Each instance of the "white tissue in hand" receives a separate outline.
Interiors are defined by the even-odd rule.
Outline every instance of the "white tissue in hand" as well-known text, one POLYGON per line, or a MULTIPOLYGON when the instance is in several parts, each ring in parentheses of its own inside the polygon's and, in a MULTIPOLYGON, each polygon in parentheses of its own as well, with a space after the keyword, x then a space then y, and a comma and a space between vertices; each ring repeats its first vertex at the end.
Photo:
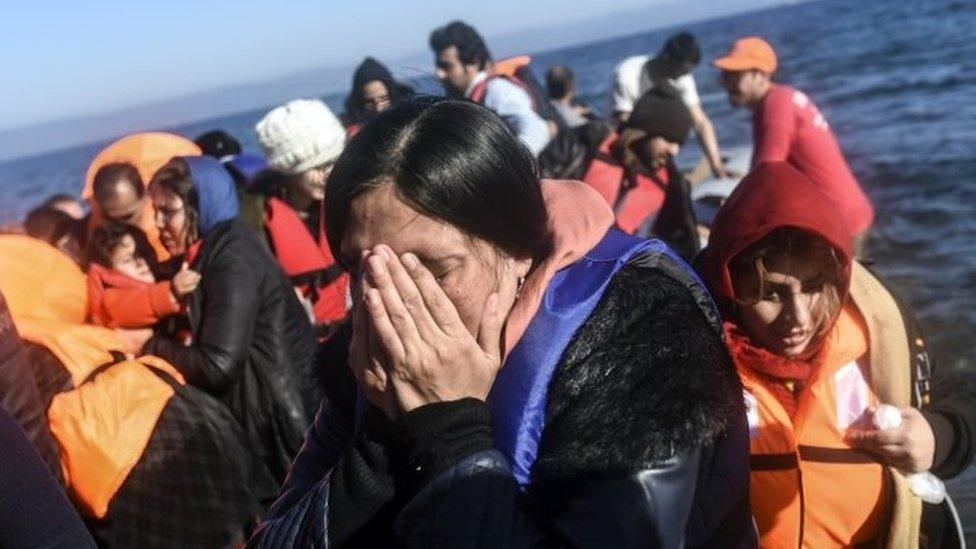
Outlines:
POLYGON ((901 412, 894 406, 887 404, 881 404, 875 411, 873 415, 873 422, 876 428, 882 430, 886 430, 896 428, 902 423, 902 419, 901 412))
POLYGON ((938 478, 930 472, 924 472, 908 475, 905 477, 913 494, 920 498, 924 502, 932 504, 941 504, 944 500, 946 496, 946 491, 944 483, 938 478))
MULTIPOLYGON (((945 485, 941 480, 929 472, 921 472, 904 476, 912 493, 926 503, 935 504, 941 504, 946 496, 945 485)), ((882 404, 875 411, 873 415, 873 422, 876 428, 883 430, 896 428, 902 424, 902 413, 894 406, 887 404, 882 404)))

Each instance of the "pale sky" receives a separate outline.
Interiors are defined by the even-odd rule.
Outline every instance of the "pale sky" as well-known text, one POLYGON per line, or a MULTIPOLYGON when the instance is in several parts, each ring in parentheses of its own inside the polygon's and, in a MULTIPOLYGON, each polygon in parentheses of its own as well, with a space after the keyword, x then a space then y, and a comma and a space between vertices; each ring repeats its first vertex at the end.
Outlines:
POLYGON ((269 0, 206 1, 168 0, 164 2, 120 1, 41 0, 30 2, 7 2, 3 10, 3 31, 0 35, 0 63, 5 73, 0 91, 0 128, 10 128, 139 105, 199 91, 246 82, 258 82, 316 67, 352 65, 368 54, 391 60, 425 50, 429 30, 458 17, 476 26, 485 36, 582 20, 590 17, 659 3, 663 0, 495 0, 488 2, 429 0, 407 2, 388 0, 353 1, 269 0))

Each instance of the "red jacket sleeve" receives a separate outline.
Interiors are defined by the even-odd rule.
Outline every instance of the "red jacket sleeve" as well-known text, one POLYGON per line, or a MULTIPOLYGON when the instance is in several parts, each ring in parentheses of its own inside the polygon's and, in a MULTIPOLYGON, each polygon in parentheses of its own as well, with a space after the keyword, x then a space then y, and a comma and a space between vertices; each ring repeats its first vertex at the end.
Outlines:
POLYGON ((105 288, 102 303, 102 316, 107 327, 138 328, 151 326, 166 316, 179 313, 180 309, 179 305, 171 295, 171 284, 168 280, 142 288, 105 288))

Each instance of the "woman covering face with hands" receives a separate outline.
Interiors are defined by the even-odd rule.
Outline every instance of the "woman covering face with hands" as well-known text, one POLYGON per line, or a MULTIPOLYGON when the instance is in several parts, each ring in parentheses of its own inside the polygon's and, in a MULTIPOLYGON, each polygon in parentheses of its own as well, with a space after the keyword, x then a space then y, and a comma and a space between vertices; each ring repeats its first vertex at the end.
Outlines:
POLYGON ((746 546, 754 541, 748 509, 747 439, 739 384, 721 340, 719 324, 707 294, 687 267, 660 242, 639 240, 610 229, 614 217, 599 195, 578 181, 539 181, 532 158, 490 111, 466 102, 424 100, 403 104, 379 115, 351 140, 328 179, 326 214, 329 244, 352 276, 353 322, 319 352, 326 396, 281 494, 251 543, 269 547, 326 543, 330 546, 511 545, 675 546, 722 541, 746 546))

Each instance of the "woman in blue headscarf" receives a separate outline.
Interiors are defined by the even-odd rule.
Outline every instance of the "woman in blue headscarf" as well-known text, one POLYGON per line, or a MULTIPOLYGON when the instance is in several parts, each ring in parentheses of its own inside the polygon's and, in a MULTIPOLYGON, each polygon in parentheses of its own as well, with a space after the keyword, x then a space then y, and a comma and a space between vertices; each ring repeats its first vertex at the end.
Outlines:
POLYGON ((218 161, 205 157, 176 157, 160 169, 152 179, 149 189, 162 242, 171 254, 202 275, 199 287, 186 298, 187 330, 150 337, 141 352, 163 358, 178 368, 188 382, 214 395, 226 405, 244 428, 253 449, 261 456, 279 482, 283 480, 291 460, 298 451, 318 400, 309 377, 315 340, 310 323, 290 284, 268 252, 258 243, 253 232, 238 219, 239 206, 232 178, 218 161))

